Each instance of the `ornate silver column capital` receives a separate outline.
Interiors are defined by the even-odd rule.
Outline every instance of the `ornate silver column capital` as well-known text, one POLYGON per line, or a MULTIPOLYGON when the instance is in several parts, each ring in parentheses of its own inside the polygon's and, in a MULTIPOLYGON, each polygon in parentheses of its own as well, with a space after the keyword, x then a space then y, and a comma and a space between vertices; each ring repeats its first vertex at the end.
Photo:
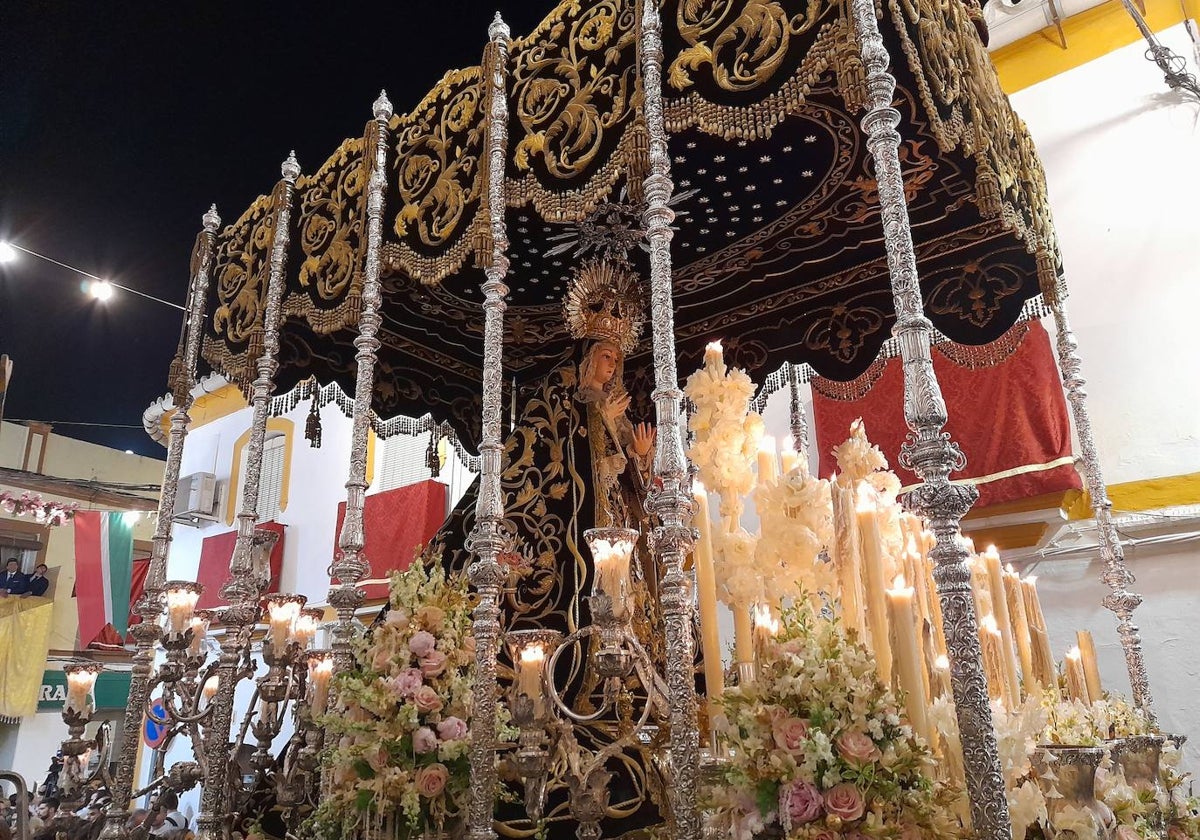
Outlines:
POLYGON ((213 233, 218 229, 221 221, 215 202, 203 216, 202 219, 203 228, 206 232, 213 233))
POLYGON ((932 325, 925 316, 899 157, 899 114, 892 106, 896 81, 888 71, 889 57, 879 26, 873 0, 852 0, 853 17, 867 74, 867 111, 861 122, 875 167, 884 237, 897 320, 894 332, 900 344, 905 386, 905 417, 911 433, 901 452, 900 464, 914 471, 923 482, 908 495, 908 504, 926 517, 937 541, 930 553, 942 609, 973 824, 980 840, 1011 840, 1012 831, 981 654, 977 625, 959 522, 979 495, 975 487, 950 484, 949 474, 965 465, 965 458, 943 429, 948 415, 930 356, 932 325))
POLYGON ((381 92, 374 102, 372 108, 373 116, 378 120, 389 120, 393 113, 393 107, 388 97, 385 89, 381 89, 381 92))
POLYGON ((1067 400, 1071 408, 1079 443, 1081 472, 1089 496, 1100 540, 1099 553, 1105 567, 1100 579, 1111 590, 1101 603, 1116 615, 1134 703, 1153 719, 1152 696, 1146 669, 1139 629, 1133 621, 1133 613, 1143 600, 1141 596, 1127 589, 1136 581, 1125 562, 1122 545, 1111 515, 1112 504, 1108 497, 1103 472, 1087 406, 1086 382, 1081 371, 1082 363, 1078 351, 1078 343, 1069 323, 1062 294, 1050 303, 1057 331, 1056 348, 1067 400))

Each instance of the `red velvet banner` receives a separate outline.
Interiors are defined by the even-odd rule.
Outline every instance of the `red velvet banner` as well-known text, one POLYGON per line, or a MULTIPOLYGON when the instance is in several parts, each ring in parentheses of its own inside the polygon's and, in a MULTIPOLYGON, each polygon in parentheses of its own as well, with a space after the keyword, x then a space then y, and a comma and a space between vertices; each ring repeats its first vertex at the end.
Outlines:
MULTIPOLYGON (((1057 491, 1081 488, 1080 478, 1071 463, 1024 472, 1025 468, 1052 464, 1071 455, 1071 436, 1065 400, 1046 329, 1033 321, 1013 354, 995 366, 973 369, 958 365, 935 346, 931 357, 948 409, 947 431, 967 456, 967 469, 951 478, 987 478, 1012 471, 1020 472, 979 483, 981 507, 1057 491)), ((889 360, 882 375, 861 400, 841 401, 824 396, 816 386, 813 392, 813 422, 816 430, 820 476, 829 476, 837 466, 831 451, 848 436, 850 424, 861 416, 869 439, 880 447, 904 486, 916 483, 916 476, 898 466, 898 454, 908 432, 903 415, 903 374, 899 358, 889 360)))
POLYGON ((143 559, 134 559, 133 564, 131 582, 130 606, 129 627, 142 621, 141 617, 136 611, 137 605, 143 595, 150 562, 149 558, 143 559))
MULTIPOLYGON (((226 601, 220 597, 220 590, 229 577, 229 568, 237 538, 236 529, 202 540, 200 563, 196 580, 205 587, 197 605, 198 608, 214 608, 227 605, 226 601)), ((275 522, 265 522, 256 526, 261 529, 278 532, 280 536, 270 556, 271 581, 265 593, 278 592, 282 566, 286 526, 275 522)))
MULTIPOLYGON (((418 547, 428 542, 436 533, 446 518, 447 488, 440 482, 428 480, 392 490, 368 495, 364 507, 364 552, 371 568, 362 586, 368 598, 387 598, 387 579, 391 572, 408 568, 418 547)), ((338 505, 336 534, 340 534, 345 514, 345 502, 338 505)), ((334 555, 341 555, 335 544, 334 555)))

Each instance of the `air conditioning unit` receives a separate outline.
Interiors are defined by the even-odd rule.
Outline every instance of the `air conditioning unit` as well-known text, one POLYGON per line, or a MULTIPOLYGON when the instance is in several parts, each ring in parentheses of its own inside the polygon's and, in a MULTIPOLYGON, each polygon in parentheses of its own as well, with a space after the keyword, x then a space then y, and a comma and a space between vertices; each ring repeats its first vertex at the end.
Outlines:
POLYGON ((173 516, 173 520, 183 524, 198 525, 202 522, 216 521, 217 495, 217 484, 215 474, 203 472, 189 475, 181 478, 178 485, 173 516))

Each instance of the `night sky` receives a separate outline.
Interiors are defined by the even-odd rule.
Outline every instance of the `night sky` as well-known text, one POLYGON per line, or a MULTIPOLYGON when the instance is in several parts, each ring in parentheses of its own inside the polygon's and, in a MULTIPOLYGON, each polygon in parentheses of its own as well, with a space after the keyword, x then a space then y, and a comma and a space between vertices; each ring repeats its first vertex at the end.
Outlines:
MULTIPOLYGON (((345 137, 360 135, 380 88, 386 88, 398 112, 410 110, 446 70, 479 63, 492 14, 499 8, 516 36, 529 32, 554 4, 553 0, 451 0, 361 3, 165 2, 38 2, 10 0, 0 8, 0 238, 167 300, 183 304, 190 251, 204 211, 215 201, 225 223, 234 220, 258 194, 268 192, 279 177, 279 165, 293 147, 305 172, 314 171, 345 137)), ((139 428, 143 409, 165 392, 166 373, 178 339, 182 312, 120 292, 104 305, 81 292, 82 277, 25 255, 0 267, 0 350, 15 361, 4 412, 5 418, 126 424, 137 428, 95 428, 58 424, 55 432, 157 457, 166 453, 139 428)))

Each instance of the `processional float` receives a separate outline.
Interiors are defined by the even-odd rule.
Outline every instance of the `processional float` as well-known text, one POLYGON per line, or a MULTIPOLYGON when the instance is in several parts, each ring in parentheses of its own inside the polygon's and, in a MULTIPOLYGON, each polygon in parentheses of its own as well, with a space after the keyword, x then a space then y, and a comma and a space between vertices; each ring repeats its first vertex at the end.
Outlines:
MULTIPOLYGON (((1108 608, 1116 614, 1136 704, 1149 712, 1151 701, 1133 612, 1138 603, 1113 525, 1088 414, 1041 169, 1028 133, 1006 102, 984 48, 980 9, 975 1, 714 2, 562 2, 531 35, 514 39, 497 16, 480 67, 449 72, 412 112, 398 115, 381 95, 363 137, 348 140, 311 175, 289 157, 280 184, 224 228, 210 210, 194 251, 188 312, 172 374, 174 405, 159 523, 136 639, 135 667, 106 836, 120 838, 131 794, 139 730, 152 683, 168 681, 193 698, 174 715, 196 735, 202 761, 178 771, 204 786, 199 831, 205 840, 227 833, 245 795, 228 774, 234 690, 247 673, 251 628, 259 618, 261 533, 255 529, 257 485, 270 396, 314 379, 355 395, 345 522, 329 597, 339 619, 311 677, 303 671, 307 641, 281 625, 268 718, 327 686, 329 664, 348 666, 362 597, 367 437, 378 418, 431 415, 429 426, 478 451, 481 477, 471 546, 477 676, 472 724, 470 837, 494 837, 497 690, 505 503, 500 481, 504 398, 553 369, 571 340, 560 323, 564 279, 580 255, 631 245, 648 288, 653 382, 631 392, 651 393, 658 430, 649 507, 658 519, 650 541, 659 565, 667 666, 651 691, 669 735, 670 825, 676 838, 701 836, 695 791, 702 758, 693 670, 693 589, 683 566, 693 542, 691 486, 685 454, 679 366, 696 367, 710 338, 727 335, 726 356, 753 376, 780 384, 814 372, 834 380, 854 379, 886 349, 902 357, 909 441, 901 457, 922 480, 906 502, 929 523, 973 821, 980 837, 997 840, 1011 834, 960 524, 978 492, 949 480, 965 458, 945 433, 946 411, 929 353, 936 340, 986 345, 1021 320, 1050 310, 1058 327, 1060 364, 1080 441, 1083 472, 1100 532, 1108 608), (247 471, 218 660, 188 669, 184 628, 162 641, 171 514, 199 356, 245 390, 254 412, 247 471), (152 667, 160 642, 175 651, 176 675, 152 667)), ((314 776, 321 737, 310 723, 297 729, 308 758, 287 767, 287 780, 314 776)))

